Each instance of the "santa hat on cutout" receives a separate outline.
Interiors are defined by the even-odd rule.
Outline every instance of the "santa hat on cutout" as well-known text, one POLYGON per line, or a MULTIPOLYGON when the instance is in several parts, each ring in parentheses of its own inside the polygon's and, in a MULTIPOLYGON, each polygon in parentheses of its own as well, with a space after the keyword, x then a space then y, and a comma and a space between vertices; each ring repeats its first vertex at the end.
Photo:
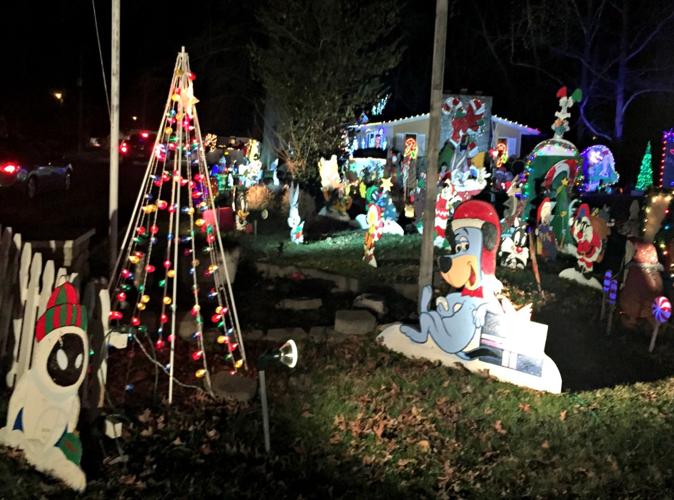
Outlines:
POLYGON ((87 325, 87 321, 86 308, 79 304, 78 293, 75 287, 71 284, 67 282, 53 290, 48 302, 46 310, 36 323, 35 338, 39 343, 47 334, 56 329, 65 326, 75 326, 86 331, 87 325))
POLYGON ((538 207, 537 212, 537 216, 536 220, 538 225, 540 225, 542 220, 543 210, 545 207, 551 203, 550 198, 547 197, 543 199, 543 200, 538 207))
POLYGON ((460 228, 465 227, 469 227, 481 229, 483 233, 483 246, 481 256, 481 269, 483 274, 494 274, 496 265, 496 256, 500 239, 500 223, 498 215, 495 208, 490 204, 486 202, 477 200, 470 200, 460 204, 455 210, 452 222, 452 230, 455 231, 460 228))

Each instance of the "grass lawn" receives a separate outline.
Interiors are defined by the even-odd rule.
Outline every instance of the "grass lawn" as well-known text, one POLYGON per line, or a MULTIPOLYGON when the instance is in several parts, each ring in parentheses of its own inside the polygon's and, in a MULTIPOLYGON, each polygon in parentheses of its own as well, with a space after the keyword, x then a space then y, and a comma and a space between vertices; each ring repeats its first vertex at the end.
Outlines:
MULTIPOLYGON (((666 496, 674 487, 671 452, 674 447, 674 343, 671 330, 664 330, 653 355, 648 354, 648 332, 625 332, 618 326, 609 338, 598 318, 600 294, 559 279, 553 267, 543 272, 544 299, 538 296, 530 271, 520 273, 497 271, 516 303, 534 302, 534 319, 549 325, 546 352, 558 363, 564 383, 564 394, 551 396, 430 363, 406 359, 375 344, 375 334, 337 344, 302 343, 296 369, 271 368, 267 373, 271 417, 272 455, 264 455, 259 404, 217 404, 191 392, 170 410, 139 400, 125 408, 126 431, 119 443, 129 462, 98 465, 90 458, 87 498, 242 498, 398 498, 457 497, 466 498, 578 496, 600 498, 653 498, 666 496)), ((360 262, 362 233, 332 236, 332 240, 293 248, 287 243, 281 256, 277 256, 278 237, 260 235, 245 255, 257 257, 267 254, 277 262, 310 265, 348 274, 391 277, 397 261, 405 263, 395 275, 415 280, 419 238, 384 237, 377 249, 383 266, 377 271, 360 262)), ((30 469, 5 448, 0 463, 0 498, 68 497, 68 491, 30 469)), ((297 286, 282 282, 256 281, 244 272, 236 281, 244 331, 260 310, 272 309, 273 288, 297 286), (257 296, 260 306, 246 308, 257 296)), ((118 456, 118 449, 111 441, 91 439, 84 451, 91 457, 118 456)), ((252 361, 268 346, 250 341, 245 347, 252 361)))

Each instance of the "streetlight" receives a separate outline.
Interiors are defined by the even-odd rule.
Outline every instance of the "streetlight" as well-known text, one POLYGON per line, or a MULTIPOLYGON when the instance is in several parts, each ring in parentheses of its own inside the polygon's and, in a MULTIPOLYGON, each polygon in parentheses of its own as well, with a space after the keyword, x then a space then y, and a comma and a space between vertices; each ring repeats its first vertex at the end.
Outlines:
POLYGON ((260 394, 262 407, 265 450, 268 454, 270 450, 270 442, 269 419, 266 390, 265 369, 269 363, 277 362, 291 368, 296 366, 298 359, 298 352, 296 344, 291 338, 278 349, 264 353, 259 357, 257 365, 259 378, 260 394))
POLYGON ((63 92, 59 91, 54 91, 52 94, 52 95, 61 105, 63 102, 63 96, 64 98, 63 92))
POLYGON ((134 114, 131 118, 134 122, 138 120, 138 117, 135 115, 134 114))

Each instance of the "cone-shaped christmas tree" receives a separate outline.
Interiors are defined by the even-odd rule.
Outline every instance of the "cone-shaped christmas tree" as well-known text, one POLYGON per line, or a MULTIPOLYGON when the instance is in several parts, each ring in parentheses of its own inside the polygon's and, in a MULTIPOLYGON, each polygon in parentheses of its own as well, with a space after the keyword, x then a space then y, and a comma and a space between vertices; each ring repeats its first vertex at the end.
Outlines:
POLYGON ((636 186, 636 189, 640 191, 644 191, 653 185, 652 156, 651 151, 651 146, 650 142, 649 142, 642 160, 636 186))
POLYGON ((190 312, 193 319, 189 363, 194 363, 194 375, 205 382, 205 389, 211 392, 211 381, 205 345, 215 345, 214 350, 220 349, 232 374, 247 364, 224 248, 218 226, 218 219, 196 109, 193 82, 196 76, 190 71, 188 54, 183 49, 178 55, 164 113, 161 120, 156 141, 114 271, 111 286, 111 322, 116 329, 127 328, 130 335, 144 352, 169 375, 169 404, 173 397, 174 373, 177 333, 178 324, 184 329, 185 322, 177 320, 179 307, 190 312), (216 342, 204 342, 204 335, 213 335, 216 342))

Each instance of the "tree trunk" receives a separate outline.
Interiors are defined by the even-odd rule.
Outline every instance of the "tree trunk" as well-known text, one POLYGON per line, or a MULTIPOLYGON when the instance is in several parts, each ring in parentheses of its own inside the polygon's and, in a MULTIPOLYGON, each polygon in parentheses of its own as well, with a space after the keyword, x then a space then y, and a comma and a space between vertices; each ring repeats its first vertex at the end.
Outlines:
POLYGON ((615 106, 614 129, 614 139, 617 143, 621 143, 623 134, 624 117, 625 90, 627 71, 627 57, 629 6, 629 1, 623 2, 622 19, 622 25, 620 35, 620 48, 617 77, 615 83, 615 106))

